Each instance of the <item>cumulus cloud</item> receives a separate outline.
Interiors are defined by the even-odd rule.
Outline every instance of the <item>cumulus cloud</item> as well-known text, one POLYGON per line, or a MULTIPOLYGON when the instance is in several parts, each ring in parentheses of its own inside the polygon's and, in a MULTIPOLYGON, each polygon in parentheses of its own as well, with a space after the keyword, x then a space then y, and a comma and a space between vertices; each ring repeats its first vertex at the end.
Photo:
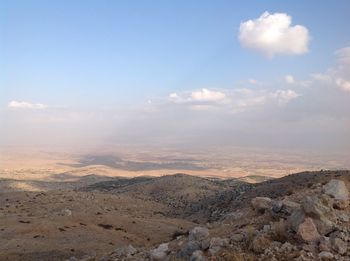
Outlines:
POLYGON ((284 13, 277 13, 271 14, 265 11, 259 18, 242 22, 239 29, 239 40, 243 47, 258 51, 269 57, 280 54, 293 55, 298 55, 306 53, 308 51, 309 35, 308 29, 304 26, 300 25, 296 25, 292 26, 292 17, 284 13))
POLYGON ((33 103, 22 101, 11 101, 8 103, 8 107, 10 108, 25 109, 45 109, 49 106, 39 103, 33 103))
POLYGON ((291 75, 286 75, 285 77, 285 81, 289 84, 294 84, 295 82, 295 80, 293 76, 291 75))

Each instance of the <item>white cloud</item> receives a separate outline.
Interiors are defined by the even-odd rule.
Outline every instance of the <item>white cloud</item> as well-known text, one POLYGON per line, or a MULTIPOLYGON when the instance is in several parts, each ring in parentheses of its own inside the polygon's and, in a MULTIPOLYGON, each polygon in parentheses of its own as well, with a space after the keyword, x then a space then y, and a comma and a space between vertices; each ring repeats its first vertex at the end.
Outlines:
POLYGON ((223 92, 217 91, 212 91, 205 88, 202 89, 198 91, 195 91, 191 93, 191 99, 194 101, 215 102, 216 102, 224 100, 226 96, 223 92))
POLYGON ((350 77, 349 79, 350 71, 350 47, 345 47, 335 51, 337 65, 329 69, 325 73, 321 73, 311 74, 312 80, 317 81, 323 84, 331 85, 341 89, 342 91, 350 92, 350 77))
POLYGON ((269 14, 268 12, 264 12, 260 17, 254 20, 249 20, 241 23, 239 30, 239 40, 243 47, 259 51, 268 57, 272 57, 277 54, 298 55, 306 53, 308 50, 309 36, 308 29, 301 25, 292 26, 292 17, 284 13, 279 13, 269 14))
POLYGON ((12 101, 8 103, 8 107, 10 108, 27 109, 45 109, 49 106, 39 103, 33 103, 22 101, 12 101))
POLYGON ((325 83, 330 83, 332 82, 332 78, 327 74, 319 73, 313 73, 315 74, 311 74, 311 78, 314 80, 319 81, 325 83))
POLYGON ((337 80, 335 81, 337 86, 341 88, 345 91, 350 91, 350 81, 347 81, 341 78, 337 78, 339 79, 335 79, 337 80))
POLYGON ((264 106, 272 105, 274 104, 280 106, 286 105, 290 101, 300 96, 299 94, 292 90, 276 90, 272 91, 264 89, 258 89, 238 88, 240 89, 229 90, 229 89, 218 91, 212 91, 207 89, 203 89, 199 91, 186 92, 180 93, 171 93, 168 97, 167 102, 177 104, 181 104, 188 108, 196 110, 206 110, 221 109, 227 112, 240 113, 253 108, 264 106))
POLYGON ((295 80, 293 76, 291 75, 286 75, 285 77, 285 81, 289 84, 294 84, 295 82, 295 80))
POLYGON ((350 47, 344 47, 346 48, 342 48, 336 51, 335 54, 336 55, 338 59, 338 63, 343 64, 345 64, 350 65, 350 47))
POLYGON ((283 105, 287 103, 291 100, 296 98, 300 96, 299 94, 292 90, 277 90, 276 92, 271 95, 274 97, 275 97, 280 105, 283 105))
POLYGON ((171 93, 169 96, 169 98, 173 99, 177 99, 178 97, 177 93, 171 93))
POLYGON ((204 88, 200 90, 196 90, 189 92, 185 92, 180 94, 173 92, 175 93, 170 93, 168 97, 171 102, 178 103, 194 103, 192 102, 199 103, 217 103, 222 102, 226 99, 226 94, 222 92, 214 90, 211 90, 204 88))

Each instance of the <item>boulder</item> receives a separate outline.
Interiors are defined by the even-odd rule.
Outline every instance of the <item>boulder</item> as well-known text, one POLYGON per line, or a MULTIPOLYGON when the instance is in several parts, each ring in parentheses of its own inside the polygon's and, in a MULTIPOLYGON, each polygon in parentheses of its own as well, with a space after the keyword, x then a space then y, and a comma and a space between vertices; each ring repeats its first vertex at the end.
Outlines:
POLYGON ((347 251, 347 243, 342 240, 343 239, 337 238, 335 238, 331 240, 332 244, 332 248, 337 252, 342 255, 344 255, 347 251))
POLYGON ((291 214, 295 209, 300 207, 300 204, 297 203, 289 200, 287 199, 282 199, 284 200, 280 200, 274 201, 272 203, 272 211, 276 213, 282 212, 286 214, 291 214))
POLYGON ((319 218, 321 219, 313 219, 313 221, 317 228, 318 232, 322 235, 326 235, 333 231, 335 227, 335 224, 331 221, 324 217, 319 218))
POLYGON ((306 218, 303 223, 300 224, 298 228, 297 234, 301 237, 301 239, 307 242, 316 241, 320 238, 320 234, 319 234, 317 229, 316 226, 311 218, 306 218))
POLYGON ((169 252, 169 250, 168 243, 164 243, 157 246, 159 247, 150 251, 150 256, 151 260, 157 261, 161 261, 165 260, 169 252))
POLYGON ((207 238, 201 241, 201 249, 203 250, 207 250, 210 246, 210 238, 207 238))
POLYGON ((340 180, 335 179, 331 179, 327 184, 323 186, 323 192, 328 195, 336 199, 348 199, 349 193, 347 188, 344 182, 340 180))
POLYGON ((205 261, 205 258, 202 251, 201 250, 198 250, 194 251, 190 258, 190 261, 205 261))
POLYGON ((294 232, 297 232, 298 230, 299 225, 305 220, 305 215, 303 211, 299 208, 300 209, 295 209, 291 215, 288 219, 289 222, 291 227, 294 232))
POLYGON ((316 195, 312 196, 306 196, 302 202, 302 208, 305 214, 312 217, 318 218, 323 217, 332 211, 332 210, 329 206, 325 205, 328 203, 323 200, 323 201, 318 197, 316 195))
POLYGON ((327 196, 320 198, 316 196, 307 196, 302 203, 302 208, 306 216, 312 217, 313 221, 321 235, 325 235, 331 232, 334 228, 334 224, 331 220, 337 219, 331 206, 332 205, 327 196))
POLYGON ((178 258, 187 259, 197 250, 200 250, 201 248, 201 246, 199 242, 197 241, 188 241, 181 249, 177 254, 178 258))
POLYGON ((283 206, 283 202, 281 201, 273 201, 272 204, 272 210, 274 213, 278 213, 281 212, 283 206))
POLYGON ((325 251, 323 251, 319 253, 318 256, 319 260, 323 261, 334 260, 334 256, 331 252, 325 251))
POLYGON ((137 252, 137 249, 135 248, 130 244, 130 245, 118 248, 114 251, 113 256, 120 258, 127 257, 129 257, 133 255, 137 252))
POLYGON ((284 200, 282 200, 282 207, 281 212, 282 212, 289 215, 296 209, 300 208, 300 204, 297 203, 286 199, 284 200))
POLYGON ((272 205, 272 200, 270 198, 266 197, 257 197, 252 199, 251 204, 254 210, 258 211, 260 213, 264 213, 266 209, 267 210, 271 209, 272 205))
POLYGON ((194 227, 189 233, 189 240, 192 241, 200 241, 206 239, 208 236, 209 238, 209 230, 205 227, 194 227))

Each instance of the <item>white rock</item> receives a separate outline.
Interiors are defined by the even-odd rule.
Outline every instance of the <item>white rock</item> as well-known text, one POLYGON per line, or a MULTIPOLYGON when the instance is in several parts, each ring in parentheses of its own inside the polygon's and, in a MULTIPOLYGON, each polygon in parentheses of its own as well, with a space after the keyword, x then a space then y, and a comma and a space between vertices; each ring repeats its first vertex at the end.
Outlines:
POLYGON ((328 195, 336 199, 344 199, 344 200, 348 199, 349 193, 349 192, 344 182, 340 180, 335 179, 331 179, 327 184, 323 186, 323 192, 328 195))
POLYGON ((203 252, 200 250, 196 250, 196 252, 195 250, 191 256, 190 261, 204 261, 205 259, 204 255, 203 257, 203 252))
POLYGON ((192 241, 192 240, 199 241, 206 239, 209 235, 209 230, 207 228, 203 227, 194 227, 189 233, 189 240, 192 241))
POLYGON ((327 251, 323 251, 318 254, 319 259, 323 261, 330 260, 334 260, 334 255, 331 253, 327 251))
POLYGON ((264 212, 266 210, 271 209, 272 205, 272 200, 270 198, 266 197, 257 197, 252 199, 251 204, 254 210, 258 211, 259 212, 264 212))
POLYGON ((151 260, 158 261, 166 260, 164 259, 167 257, 169 250, 168 243, 164 243, 157 246, 159 247, 150 251, 151 260))
POLYGON ((69 209, 64 209, 61 211, 62 215, 67 216, 71 216, 72 215, 72 211, 69 209))

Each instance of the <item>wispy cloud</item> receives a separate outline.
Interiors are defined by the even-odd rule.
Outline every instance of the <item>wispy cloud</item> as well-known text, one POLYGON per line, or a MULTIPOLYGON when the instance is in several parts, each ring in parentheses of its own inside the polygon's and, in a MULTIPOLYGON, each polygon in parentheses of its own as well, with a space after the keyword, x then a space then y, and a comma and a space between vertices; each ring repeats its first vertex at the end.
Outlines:
POLYGON ((345 47, 335 51, 336 59, 336 65, 328 70, 328 71, 324 73, 320 73, 312 74, 311 76, 314 81, 321 82, 325 84, 332 84, 336 87, 346 92, 350 92, 350 47, 345 47))
POLYGON ((8 108, 25 109, 46 109, 48 106, 44 104, 38 103, 33 103, 22 101, 17 101, 13 100, 8 103, 8 108))
POLYGON ((258 18, 253 20, 249 20, 241 23, 239 31, 239 39, 243 47, 258 51, 269 57, 280 54, 293 55, 298 55, 306 53, 308 51, 309 35, 308 30, 305 26, 299 25, 292 26, 292 17, 284 13, 276 13, 272 14, 265 12, 258 18))

